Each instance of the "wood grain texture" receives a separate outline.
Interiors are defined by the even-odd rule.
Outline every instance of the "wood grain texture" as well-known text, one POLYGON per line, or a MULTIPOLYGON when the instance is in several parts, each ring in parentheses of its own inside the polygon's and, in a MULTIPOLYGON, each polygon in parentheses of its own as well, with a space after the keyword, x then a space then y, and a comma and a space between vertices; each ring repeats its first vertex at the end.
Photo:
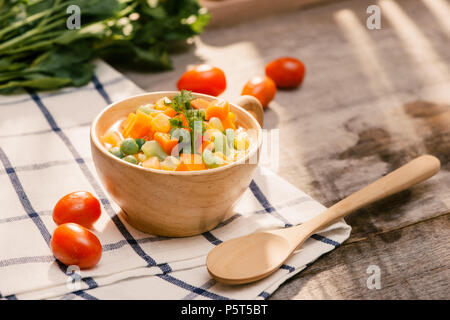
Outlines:
POLYGON ((351 243, 347 243, 340 248, 331 252, 317 261, 298 276, 290 280, 280 289, 273 294, 272 299, 423 299, 448 299, 448 282, 450 275, 448 264, 450 257, 450 236, 448 230, 450 226, 449 214, 403 228, 376 235, 371 235, 369 240, 351 243), (380 289, 368 289, 366 282, 369 275, 366 271, 370 265, 377 265, 380 269, 380 289))
POLYGON ((243 20, 246 20, 258 18, 276 13, 286 12, 297 9, 330 1, 331 0, 279 0, 275 1, 271 0, 201 0, 200 3, 206 8, 207 8, 211 15, 210 27, 226 26, 238 23, 243 20))
MULTIPOLYGON (((441 172, 427 182, 347 216, 346 220, 353 228, 351 237, 344 246, 321 258, 310 268, 282 286, 272 298, 337 298, 341 297, 364 298, 376 297, 381 298, 450 298, 448 247, 440 247, 440 239, 449 239, 448 215, 450 205, 450 60, 448 19, 442 16, 445 11, 432 9, 429 1, 416 0, 380 1, 382 12, 382 30, 369 30, 365 27, 366 9, 373 1, 351 0, 265 18, 229 27, 207 30, 188 51, 174 56, 174 71, 152 74, 126 72, 127 76, 149 91, 174 89, 178 78, 185 70, 187 64, 207 62, 222 68, 226 73, 228 86, 223 98, 232 99, 239 95, 244 84, 251 76, 264 74, 265 63, 286 54, 301 59, 306 65, 306 79, 298 90, 279 91, 265 113, 265 128, 279 128, 281 145, 279 175, 327 206, 332 204, 421 154, 429 153, 438 157, 442 164, 441 172), (365 284, 367 263, 379 261, 381 254, 390 278, 388 291, 368 292, 365 284), (341 270, 348 270, 345 278, 339 277, 341 270), (310 285, 305 286, 304 277, 310 285)), ((446 9, 450 7, 450 1, 438 0, 446 9)))

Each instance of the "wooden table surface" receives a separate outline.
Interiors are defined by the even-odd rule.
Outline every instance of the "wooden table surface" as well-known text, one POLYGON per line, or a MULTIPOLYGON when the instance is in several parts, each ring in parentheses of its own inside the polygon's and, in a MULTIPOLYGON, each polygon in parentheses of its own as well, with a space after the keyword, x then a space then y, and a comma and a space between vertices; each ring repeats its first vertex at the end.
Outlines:
POLYGON ((176 81, 188 64, 207 62, 222 68, 227 75, 228 87, 222 98, 233 100, 239 95, 243 85, 251 76, 264 73, 264 65, 272 59, 286 55, 298 57, 305 63, 307 70, 305 81, 299 90, 279 91, 265 114, 265 129, 279 128, 281 150, 278 173, 284 178, 328 206, 421 154, 431 153, 442 161, 442 171, 430 180, 381 202, 351 214, 345 219, 353 228, 351 236, 341 247, 322 257, 311 266, 285 283, 272 295, 273 299, 449 299, 450 223, 449 218, 450 196, 450 22, 450 2, 444 0, 380 1, 382 30, 366 29, 366 7, 374 1, 353 0, 337 2, 264 18, 236 25, 206 30, 189 50, 173 56, 175 70, 156 74, 125 72, 127 76, 147 91, 175 89, 176 81), (381 289, 368 289, 366 283, 369 276, 366 271, 370 265, 377 265, 381 272, 381 289))

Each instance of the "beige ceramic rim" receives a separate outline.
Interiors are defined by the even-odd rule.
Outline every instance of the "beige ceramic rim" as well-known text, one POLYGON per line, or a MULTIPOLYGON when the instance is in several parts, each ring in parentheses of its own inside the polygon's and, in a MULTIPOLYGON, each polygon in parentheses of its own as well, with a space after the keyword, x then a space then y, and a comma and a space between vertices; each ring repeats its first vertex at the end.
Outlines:
MULTIPOLYGON (((224 166, 212 169, 193 171, 175 171, 161 170, 149 168, 145 168, 141 166, 135 165, 122 160, 108 152, 101 142, 100 143, 99 138, 95 132, 96 130, 97 124, 104 114, 105 113, 116 105, 125 101, 138 97, 157 95, 162 95, 167 96, 176 94, 180 91, 158 91, 154 92, 149 92, 128 97, 112 103, 106 107, 96 116, 91 125, 90 132, 91 138, 96 148, 102 151, 101 152, 115 161, 119 162, 123 165, 129 166, 139 170, 149 171, 162 174, 175 175, 205 175, 210 174, 236 166, 246 162, 251 157, 253 157, 260 147, 262 143, 262 129, 259 123, 250 113, 240 106, 233 103, 229 102, 233 107, 238 109, 244 113, 253 122, 254 126, 257 130, 257 143, 253 145, 245 157, 224 166)), ((192 94, 196 97, 216 100, 221 98, 193 92, 192 94)), ((148 103, 155 102, 153 101, 149 101, 148 103)), ((254 128, 246 128, 250 130, 254 128)))

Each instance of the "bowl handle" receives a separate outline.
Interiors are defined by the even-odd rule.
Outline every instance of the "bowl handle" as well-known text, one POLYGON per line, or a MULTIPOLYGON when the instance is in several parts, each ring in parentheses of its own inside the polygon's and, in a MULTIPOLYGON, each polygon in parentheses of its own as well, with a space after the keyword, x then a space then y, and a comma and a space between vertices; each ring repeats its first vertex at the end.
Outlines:
POLYGON ((250 113, 259 123, 262 129, 263 126, 264 120, 264 115, 263 108, 259 101, 254 97, 249 95, 245 95, 241 96, 237 99, 236 104, 240 106, 250 113))

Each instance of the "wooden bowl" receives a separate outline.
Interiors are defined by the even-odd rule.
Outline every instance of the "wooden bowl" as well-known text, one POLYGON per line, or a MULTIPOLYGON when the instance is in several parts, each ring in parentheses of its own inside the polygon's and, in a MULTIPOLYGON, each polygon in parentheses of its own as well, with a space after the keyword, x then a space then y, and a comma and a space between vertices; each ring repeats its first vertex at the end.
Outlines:
MULTIPOLYGON (((249 130, 250 137, 253 142, 246 157, 237 162, 221 167, 207 170, 186 172, 180 171, 167 171, 146 168, 128 163, 110 154, 100 141, 100 137, 118 120, 124 118, 142 104, 152 103, 165 96, 172 98, 178 91, 167 91, 141 94, 113 103, 104 109, 93 121, 90 133, 92 157, 99 176, 106 189, 117 204, 122 208, 129 223, 141 231, 162 236, 179 237, 195 235, 211 230, 232 213, 233 206, 250 184, 257 165, 262 138, 262 130, 257 118, 262 122, 263 116, 262 107, 254 97, 242 96, 237 104, 230 103, 231 111, 235 113, 239 125, 249 130)), ((201 94, 194 94, 196 96, 210 101, 218 98, 201 94)))

